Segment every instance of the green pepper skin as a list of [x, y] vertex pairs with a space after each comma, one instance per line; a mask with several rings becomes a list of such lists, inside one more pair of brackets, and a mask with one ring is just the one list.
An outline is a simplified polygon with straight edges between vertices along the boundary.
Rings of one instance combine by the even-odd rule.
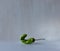
[[36, 41], [35, 40], [34, 38], [30, 38], [26, 40], [25, 37], [26, 39], [27, 34], [24, 34], [22, 35], [20, 40], [25, 44], [31, 44]]
[[25, 40], [25, 38], [27, 35], [28, 34], [23, 34], [20, 39], [23, 40]]

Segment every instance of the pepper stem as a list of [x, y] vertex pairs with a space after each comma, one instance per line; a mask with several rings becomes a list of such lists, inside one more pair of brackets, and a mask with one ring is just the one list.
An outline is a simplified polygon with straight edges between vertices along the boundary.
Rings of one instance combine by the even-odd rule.
[[41, 40], [46, 40], [44, 38], [42, 39], [35, 39], [36, 41]]

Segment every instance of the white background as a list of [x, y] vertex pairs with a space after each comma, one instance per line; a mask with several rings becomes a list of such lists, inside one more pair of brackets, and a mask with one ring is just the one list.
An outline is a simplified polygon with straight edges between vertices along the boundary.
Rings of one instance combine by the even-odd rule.
[[42, 37], [48, 40], [60, 40], [60, 0], [0, 0], [0, 41], [16, 41], [14, 42], [19, 41], [19, 38], [21, 34], [25, 33], [30, 34], [27, 36], [32, 36], [36, 38], [38, 38]]

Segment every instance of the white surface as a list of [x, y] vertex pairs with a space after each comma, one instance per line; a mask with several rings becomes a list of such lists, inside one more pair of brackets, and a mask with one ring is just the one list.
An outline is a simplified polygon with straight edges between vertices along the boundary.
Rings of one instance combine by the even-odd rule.
[[30, 45], [26, 45], [22, 44], [19, 42], [16, 43], [12, 42], [8, 43], [10, 42], [0, 42], [0, 51], [60, 51], [60, 41], [53, 41], [55, 42], [51, 41], [53, 42], [45, 41], [43, 42], [36, 42]]

